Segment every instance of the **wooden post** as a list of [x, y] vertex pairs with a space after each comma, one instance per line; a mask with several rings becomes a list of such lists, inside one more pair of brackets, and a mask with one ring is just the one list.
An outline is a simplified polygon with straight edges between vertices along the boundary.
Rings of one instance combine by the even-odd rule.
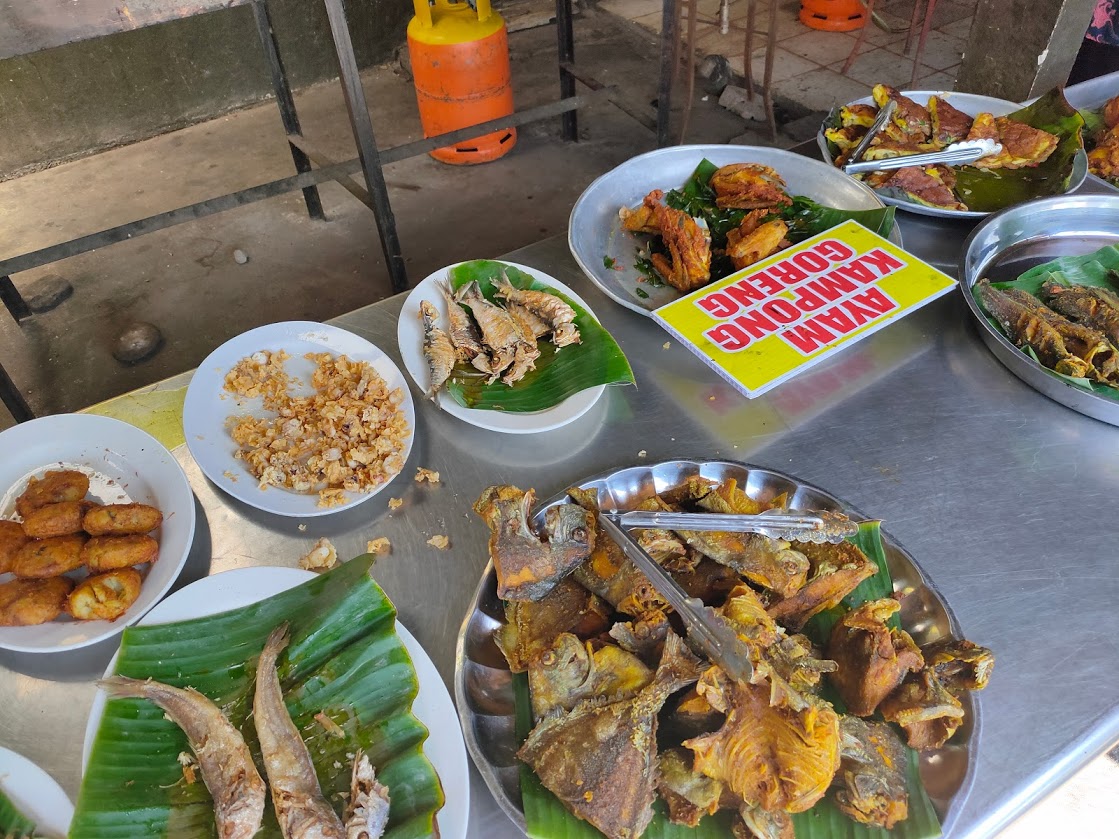
[[1037, 96], [1066, 81], [1092, 16], [1096, 0], [978, 0], [974, 21], [956, 83], [956, 90], [989, 95], [1013, 101], [1020, 101]]

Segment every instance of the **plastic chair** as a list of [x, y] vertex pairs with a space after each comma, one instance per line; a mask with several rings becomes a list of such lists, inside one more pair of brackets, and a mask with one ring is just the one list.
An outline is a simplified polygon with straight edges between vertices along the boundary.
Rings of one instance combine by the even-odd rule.
[[[903, 52], [908, 53], [920, 18], [923, 13], [909, 88], [913, 89], [916, 84], [921, 61], [937, 0], [915, 0]], [[873, 25], [873, 16], [876, 0], [865, 0], [868, 21], [860, 30], [856, 42], [841, 71], [845, 76], [853, 64], [865, 39], [868, 27]]]

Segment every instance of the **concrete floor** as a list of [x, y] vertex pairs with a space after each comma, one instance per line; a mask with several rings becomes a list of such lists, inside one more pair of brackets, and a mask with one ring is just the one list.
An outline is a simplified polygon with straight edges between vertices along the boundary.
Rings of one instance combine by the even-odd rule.
[[[59, 273], [74, 284], [75, 296], [58, 308], [18, 327], [0, 311], [0, 357], [39, 414], [74, 410], [193, 367], [223, 340], [262, 323], [291, 319], [323, 320], [387, 296], [389, 285], [371, 213], [336, 184], [321, 188], [328, 222], [310, 222], [298, 194], [267, 201], [15, 276], [16, 285], [24, 289], [45, 273]], [[558, 121], [525, 127], [512, 154], [482, 167], [455, 168], [421, 157], [391, 165], [386, 173], [412, 282], [455, 260], [495, 256], [564, 230], [572, 203], [591, 180], [629, 157], [655, 147], [653, 135], [609, 104], [580, 112], [581, 142], [567, 146], [558, 139]], [[292, 169], [276, 108], [270, 104], [0, 184], [0, 259], [147, 215], [290, 174]], [[1004, 839], [1057, 836], [1100, 837], [1113, 835], [1119, 816], [1119, 760], [1103, 757], [1004, 832]], [[578, 63], [604, 82], [620, 85], [638, 103], [654, 98], [656, 45], [652, 35], [611, 15], [588, 10], [576, 22]], [[381, 147], [417, 139], [421, 135], [411, 82], [395, 68], [378, 68], [363, 77]], [[510, 36], [517, 103], [521, 108], [555, 99], [554, 31], [548, 26]], [[306, 136], [338, 161], [355, 155], [338, 85], [324, 84], [301, 91], [296, 97]], [[110, 354], [117, 332], [133, 319], [156, 323], [167, 343], [153, 359], [133, 366], [120, 365]], [[743, 136], [744, 122], [698, 96], [688, 141], [723, 142]], [[231, 255], [238, 247], [251, 257], [238, 266]], [[0, 430], [12, 422], [0, 406]], [[763, 142], [755, 134], [738, 142]]]

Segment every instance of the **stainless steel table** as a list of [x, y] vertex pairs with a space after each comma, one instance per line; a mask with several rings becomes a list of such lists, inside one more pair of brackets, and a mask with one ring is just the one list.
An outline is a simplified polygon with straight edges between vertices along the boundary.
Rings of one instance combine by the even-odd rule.
[[[1119, 430], [1071, 412], [1031, 390], [1003, 368], [979, 341], [956, 294], [949, 295], [759, 399], [747, 401], [646, 319], [612, 304], [581, 275], [558, 236], [509, 255], [577, 288], [628, 352], [639, 386], [610, 389], [593, 410], [567, 428], [536, 436], [503, 436], [466, 426], [418, 398], [417, 442], [410, 463], [389, 491], [365, 504], [298, 529], [297, 522], [259, 513], [222, 494], [203, 477], [183, 447], [178, 452], [198, 499], [198, 536], [180, 585], [223, 570], [253, 565], [293, 565], [319, 536], [330, 536], [343, 555], [356, 555], [373, 536], [389, 536], [394, 550], [373, 571], [450, 685], [456, 634], [486, 559], [486, 531], [469, 506], [485, 486], [502, 481], [535, 488], [544, 498], [581, 477], [613, 467], [684, 456], [742, 459], [795, 474], [884, 519], [888, 529], [918, 558], [953, 607], [968, 637], [996, 649], [998, 661], [990, 687], [979, 695], [983, 720], [973, 792], [947, 821], [951, 837], [990, 836], [1119, 738], [1119, 563], [1113, 507], [1119, 494]], [[113, 643], [56, 657], [0, 653], [0, 742], [38, 762], [76, 797], [83, 729], [97, 677], [116, 647]], [[939, 265], [952, 267], [967, 227], [945, 229], [899, 212], [908, 246]], [[395, 322], [402, 295], [340, 317], [334, 322], [371, 340], [396, 357]], [[471, 836], [505, 839], [518, 835], [472, 769]], [[435, 487], [411, 481], [417, 464], [440, 471], [443, 483]], [[424, 543], [438, 532], [449, 535], [452, 549], [440, 553]], [[389, 495], [404, 497], [404, 508], [390, 516], [385, 506]], [[186, 373], [155, 387], [180, 389], [190, 378]]]

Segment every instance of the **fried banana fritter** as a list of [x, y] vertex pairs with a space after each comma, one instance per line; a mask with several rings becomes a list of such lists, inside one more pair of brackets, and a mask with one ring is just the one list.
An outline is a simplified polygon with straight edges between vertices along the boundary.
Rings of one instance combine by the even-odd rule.
[[81, 551], [88, 538], [83, 534], [69, 535], [31, 541], [18, 551], [13, 561], [12, 571], [17, 577], [32, 578], [47, 578], [61, 575], [80, 567], [82, 563]]
[[81, 553], [82, 563], [94, 574], [130, 567], [155, 561], [159, 552], [159, 546], [155, 539], [146, 535], [130, 535], [124, 536], [93, 537], [84, 546]]
[[9, 573], [15, 556], [26, 544], [29, 540], [20, 522], [0, 520], [0, 574]]
[[103, 620], [114, 621], [126, 612], [139, 596], [143, 577], [134, 568], [124, 568], [89, 577], [75, 587], [66, 600], [66, 611], [77, 620]]
[[157, 508], [144, 504], [132, 503], [107, 505], [90, 510], [83, 519], [83, 529], [92, 536], [143, 534], [147, 533], [159, 526], [162, 521], [162, 514]]
[[45, 579], [17, 579], [0, 585], [0, 626], [12, 627], [37, 625], [54, 620], [62, 613], [67, 596], [73, 588], [73, 582], [65, 577], [54, 577]]
[[25, 518], [33, 511], [44, 506], [69, 501], [79, 501], [84, 499], [89, 490], [89, 477], [82, 473], [74, 470], [59, 470], [45, 473], [42, 478], [31, 478], [23, 494], [16, 499], [16, 509], [20, 516]]
[[24, 517], [23, 530], [31, 538], [42, 539], [79, 533], [82, 531], [83, 517], [93, 504], [85, 501], [66, 501], [53, 504], [48, 504], [33, 511]]

